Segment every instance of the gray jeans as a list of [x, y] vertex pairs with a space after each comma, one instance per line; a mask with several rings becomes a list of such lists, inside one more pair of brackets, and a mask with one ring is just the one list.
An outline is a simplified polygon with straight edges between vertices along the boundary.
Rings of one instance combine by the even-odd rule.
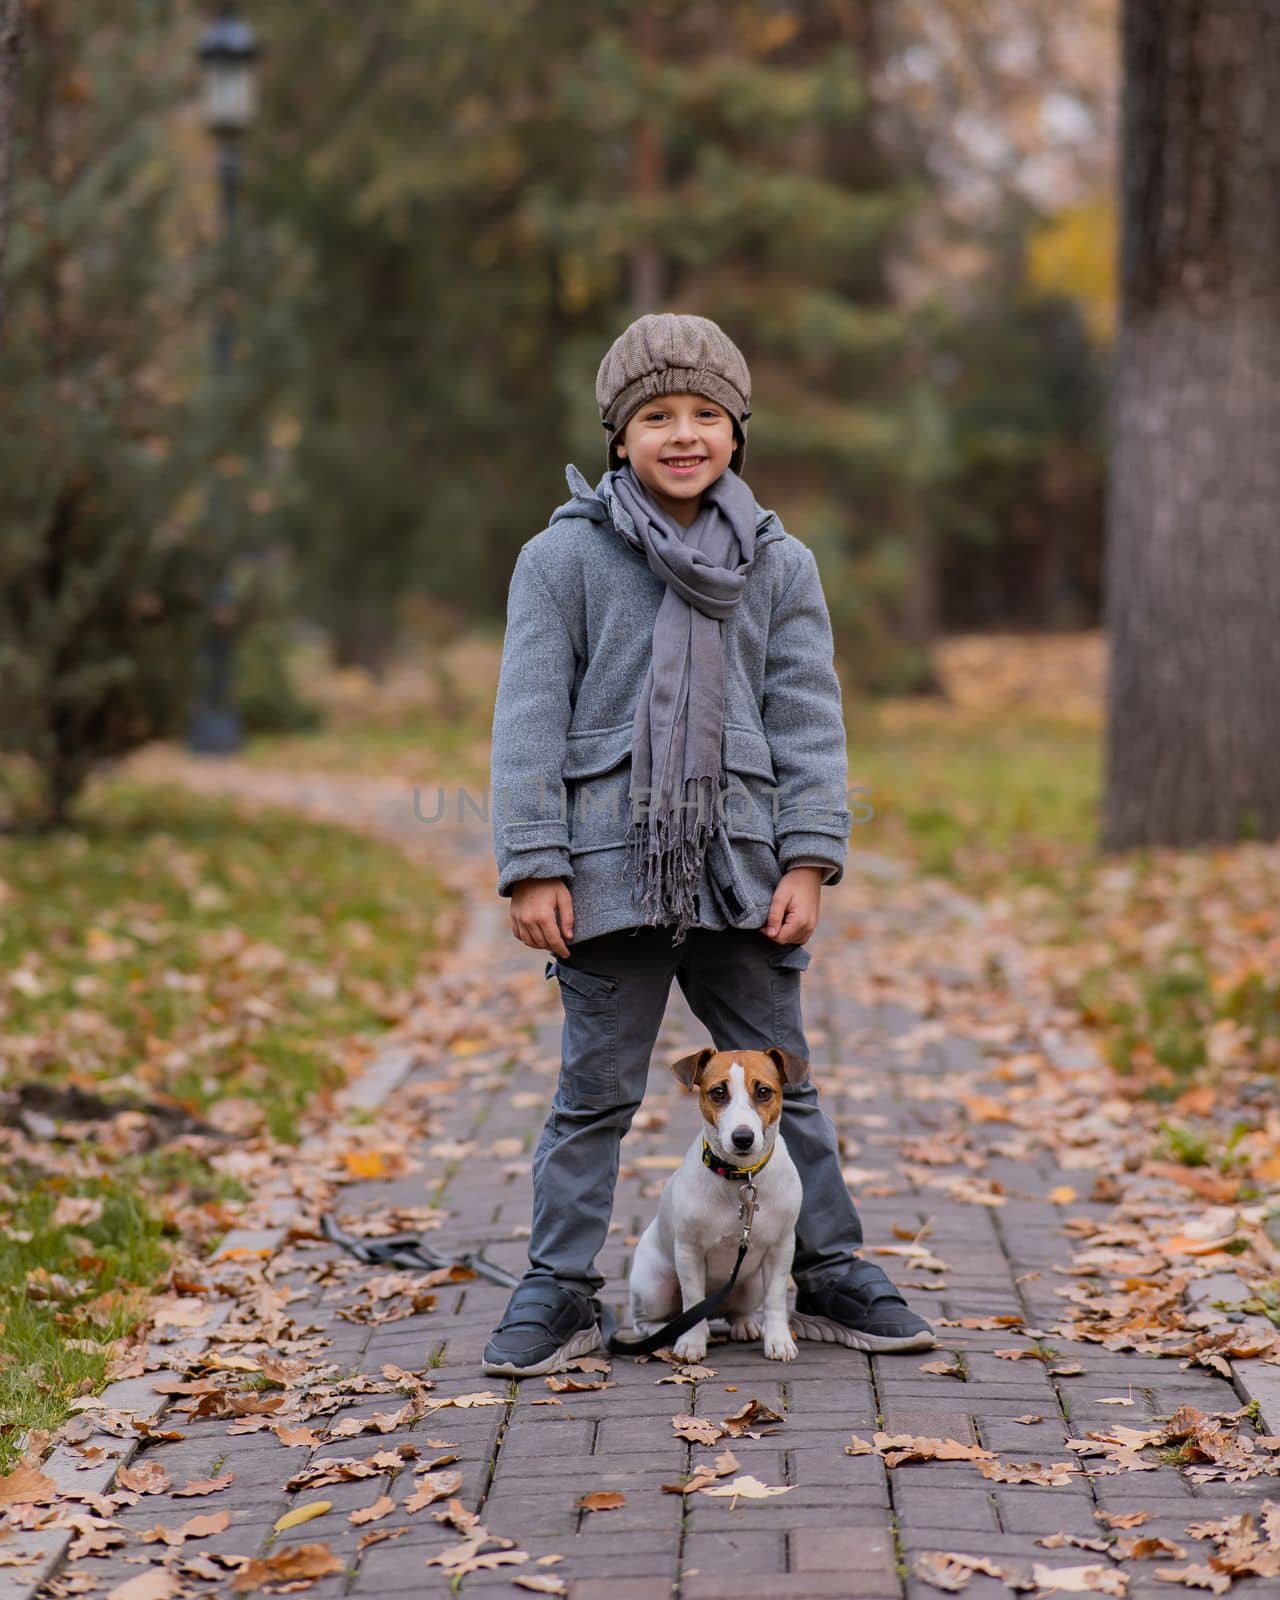
[[[653, 1048], [662, 1023], [673, 976], [717, 1049], [780, 1047], [809, 1060], [800, 1007], [800, 981], [811, 954], [804, 945], [780, 945], [757, 930], [690, 929], [682, 945], [672, 946], [670, 927], [648, 926], [608, 933], [572, 946], [569, 960], [548, 960], [546, 974], [557, 973], [564, 1015], [561, 1068], [557, 1090], [533, 1158], [534, 1197], [527, 1277], [551, 1277], [582, 1293], [595, 1294], [605, 1282], [594, 1266], [610, 1221], [621, 1141], [643, 1099]], [[843, 1179], [835, 1128], [818, 1103], [817, 1089], [809, 1082], [784, 1088], [781, 1129], [803, 1184], [793, 1272], [797, 1284], [812, 1286], [842, 1271], [862, 1243], [862, 1225]]]

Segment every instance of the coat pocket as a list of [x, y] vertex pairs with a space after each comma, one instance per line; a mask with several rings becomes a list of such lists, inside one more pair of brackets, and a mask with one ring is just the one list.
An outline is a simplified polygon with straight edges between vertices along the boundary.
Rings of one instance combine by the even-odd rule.
[[726, 830], [730, 838], [758, 840], [773, 847], [776, 841], [774, 814], [775, 776], [770, 747], [764, 734], [749, 726], [726, 724], [723, 731], [722, 756], [726, 780], [721, 799]]
[[569, 851], [571, 855], [623, 845], [631, 813], [630, 793], [632, 726], [630, 722], [609, 728], [586, 730], [569, 733], [563, 768], [569, 815]]

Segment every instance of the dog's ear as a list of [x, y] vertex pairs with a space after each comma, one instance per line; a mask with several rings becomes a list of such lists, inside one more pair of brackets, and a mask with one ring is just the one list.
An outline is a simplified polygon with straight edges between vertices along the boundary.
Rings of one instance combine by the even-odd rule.
[[716, 1053], [713, 1047], [704, 1048], [673, 1063], [671, 1069], [673, 1073], [686, 1089], [694, 1089], [702, 1071], [711, 1057]]
[[800, 1084], [807, 1080], [809, 1073], [809, 1063], [796, 1055], [777, 1047], [771, 1047], [764, 1053], [774, 1061], [782, 1075], [785, 1084]]

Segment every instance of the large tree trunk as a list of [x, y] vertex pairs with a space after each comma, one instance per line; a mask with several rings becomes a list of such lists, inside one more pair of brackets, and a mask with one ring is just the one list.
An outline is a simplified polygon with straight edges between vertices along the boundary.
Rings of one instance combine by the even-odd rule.
[[1122, 169], [1121, 325], [1113, 402], [1105, 608], [1110, 648], [1104, 850], [1280, 836], [1280, 117], [1280, 0], [1126, 0], [1123, 19], [1124, 85]]
[[15, 123], [19, 57], [21, 52], [23, 13], [21, 0], [0, 0], [0, 336], [3, 336], [5, 319], [4, 262], [7, 241], [12, 157], [11, 153]]

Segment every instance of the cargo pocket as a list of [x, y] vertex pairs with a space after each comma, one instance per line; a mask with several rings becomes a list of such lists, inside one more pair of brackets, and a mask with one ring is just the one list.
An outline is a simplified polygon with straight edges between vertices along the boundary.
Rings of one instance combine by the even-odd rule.
[[801, 973], [810, 965], [811, 951], [804, 944], [777, 946], [769, 955], [772, 1020], [772, 1043], [779, 1047], [807, 1057], [808, 1052], [804, 1037], [800, 998]]
[[609, 976], [593, 974], [554, 958], [545, 966], [548, 979], [554, 972], [558, 980], [564, 1016], [559, 1096], [564, 1106], [570, 1109], [605, 1110], [617, 1104], [618, 979]]

